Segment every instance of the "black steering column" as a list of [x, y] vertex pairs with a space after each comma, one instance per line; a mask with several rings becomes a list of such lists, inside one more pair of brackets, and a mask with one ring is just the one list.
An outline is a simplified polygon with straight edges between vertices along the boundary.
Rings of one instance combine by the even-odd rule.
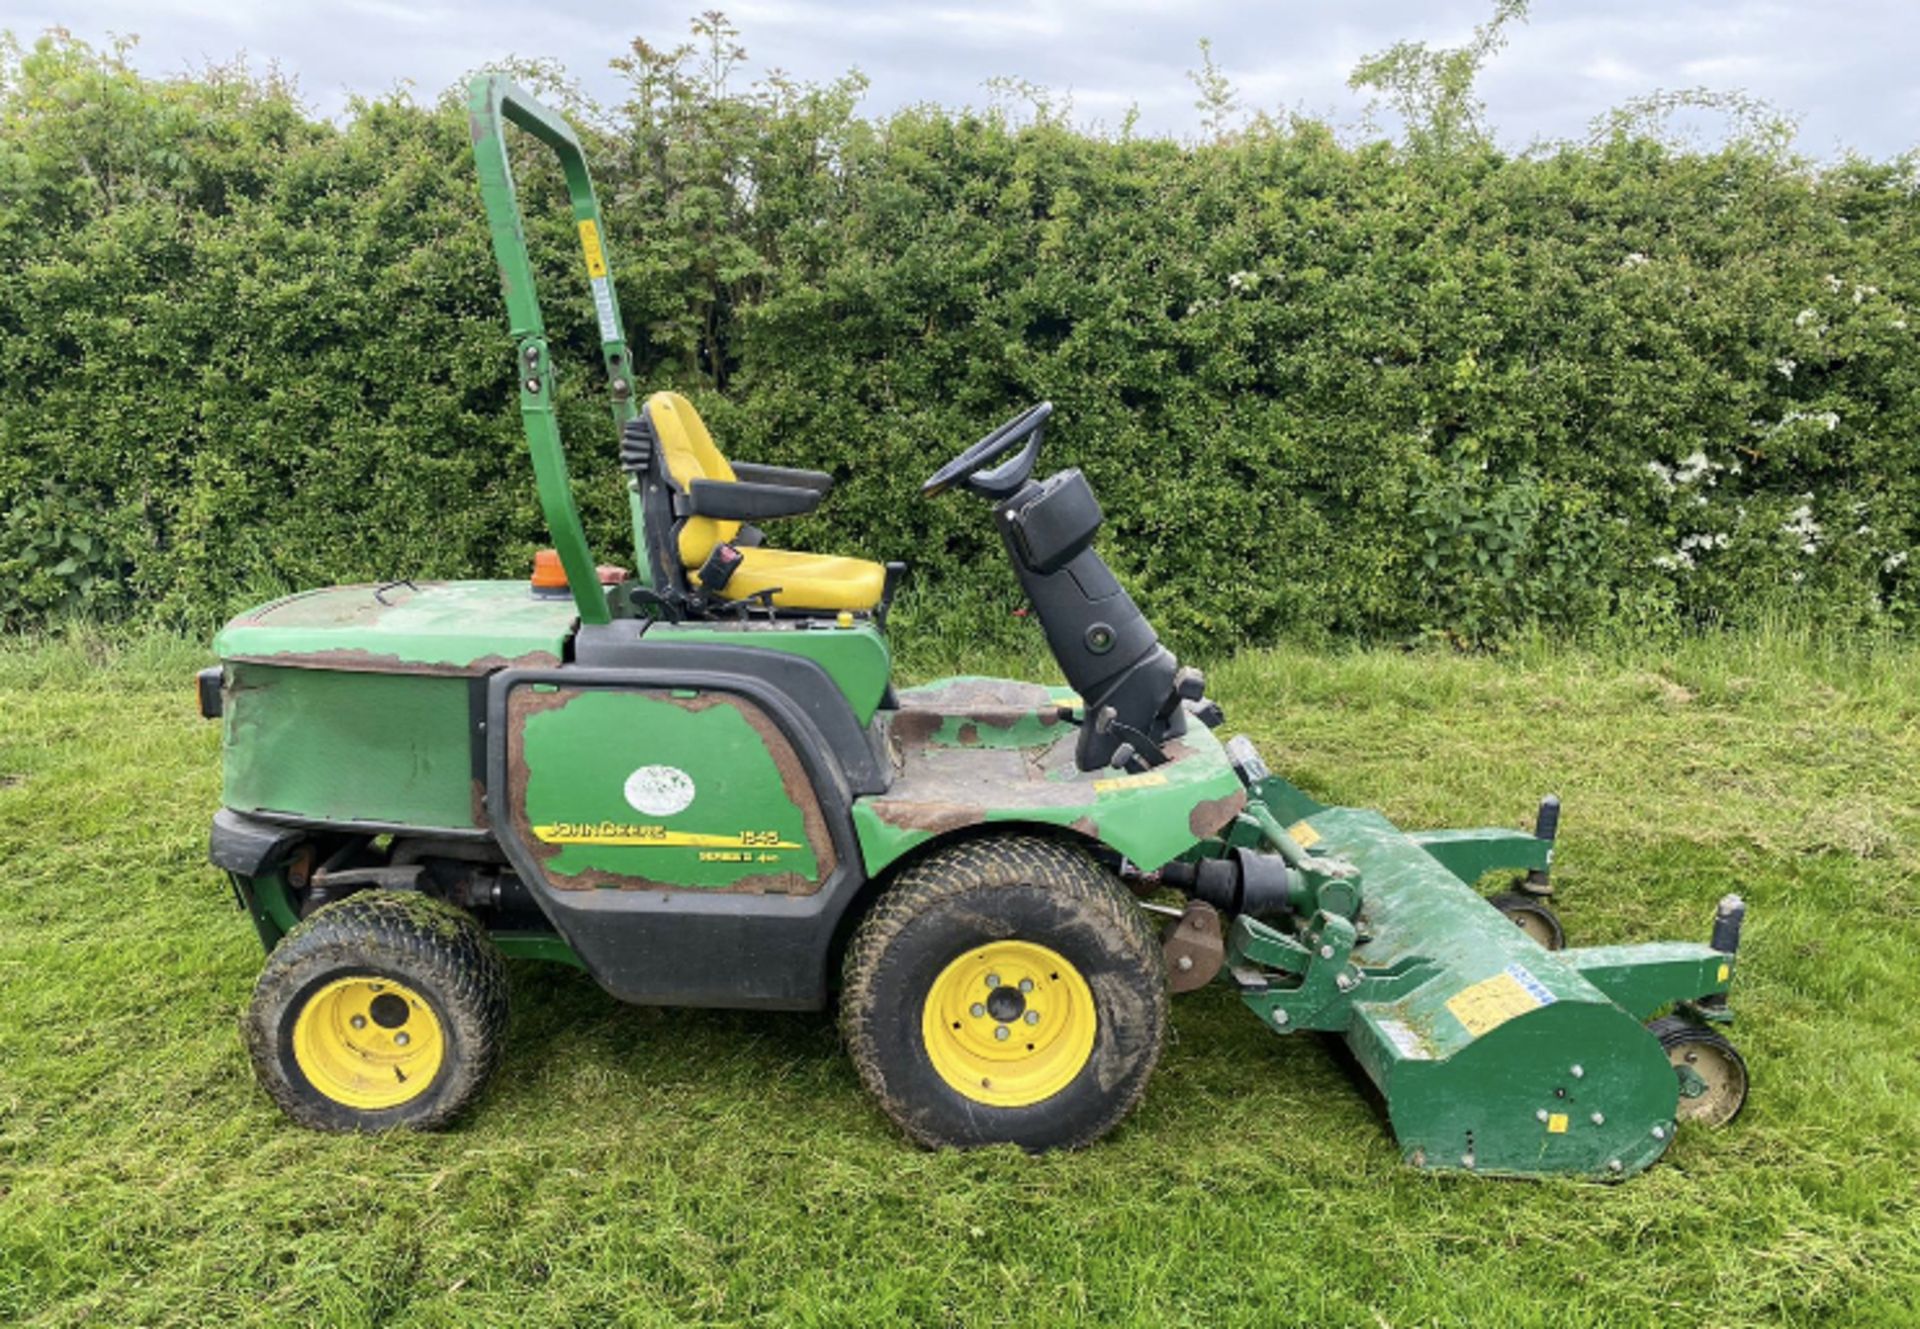
[[1189, 710], [1209, 724], [1219, 724], [1219, 708], [1204, 699], [1204, 679], [1198, 670], [1179, 665], [1091, 543], [1104, 517], [1085, 476], [1075, 467], [1037, 481], [1031, 478], [1052, 405], [1044, 402], [998, 428], [945, 465], [923, 484], [922, 494], [931, 497], [955, 486], [993, 501], [994, 521], [1063, 674], [1086, 704], [1075, 757], [1079, 769], [1147, 770], [1168, 760], [1167, 743], [1185, 733]]

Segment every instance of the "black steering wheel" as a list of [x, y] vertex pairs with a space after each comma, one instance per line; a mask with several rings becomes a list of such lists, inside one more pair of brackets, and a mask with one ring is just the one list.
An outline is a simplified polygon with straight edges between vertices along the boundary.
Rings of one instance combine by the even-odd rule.
[[[1009, 496], [1025, 483], [1035, 466], [1046, 423], [1053, 411], [1052, 403], [1045, 400], [996, 429], [944, 465], [921, 486], [922, 497], [934, 497], [957, 483], [965, 490], [996, 500]], [[991, 465], [1017, 448], [1021, 449], [1012, 459], [997, 466]]]

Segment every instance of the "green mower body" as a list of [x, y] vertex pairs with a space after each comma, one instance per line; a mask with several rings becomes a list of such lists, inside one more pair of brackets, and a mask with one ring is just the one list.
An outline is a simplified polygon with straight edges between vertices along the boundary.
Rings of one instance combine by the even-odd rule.
[[[270, 954], [246, 1027], [256, 1070], [294, 1118], [330, 1130], [439, 1125], [467, 1104], [496, 1064], [506, 1009], [499, 955], [579, 965], [616, 998], [642, 1003], [814, 1010], [835, 996], [861, 1079], [908, 1136], [928, 1144], [1076, 1145], [1098, 1138], [1132, 1109], [1158, 1056], [1168, 994], [1223, 983], [1273, 1031], [1337, 1034], [1381, 1093], [1405, 1159], [1427, 1169], [1619, 1177], [1659, 1158], [1681, 1119], [1728, 1120], [1745, 1097], [1745, 1067], [1721, 1035], [1743, 908], [1723, 900], [1712, 943], [1566, 949], [1547, 901], [1558, 804], [1545, 803], [1535, 829], [1402, 832], [1371, 811], [1325, 807], [1274, 774], [1244, 737], [1223, 744], [1202, 674], [1174, 660], [1092, 547], [1101, 511], [1078, 471], [1032, 478], [1050, 405], [1027, 412], [941, 468], [922, 492], [958, 487], [986, 499], [1065, 680], [1051, 685], [970, 676], [896, 688], [884, 623], [898, 568], [772, 552], [749, 522], [812, 510], [831, 477], [725, 461], [686, 400], [661, 393], [640, 406], [585, 158], [567, 125], [499, 76], [482, 76], [471, 102], [477, 160], [514, 337], [521, 413], [560, 574], [523, 581], [403, 581], [311, 591], [257, 607], [227, 624], [201, 685], [202, 711], [223, 721], [224, 789], [211, 846]], [[631, 502], [634, 572], [597, 565], [576, 513], [552, 404], [555, 383], [507, 160], [508, 123], [559, 152], [580, 234]], [[1519, 890], [1487, 900], [1477, 889], [1488, 874], [1514, 874]]]

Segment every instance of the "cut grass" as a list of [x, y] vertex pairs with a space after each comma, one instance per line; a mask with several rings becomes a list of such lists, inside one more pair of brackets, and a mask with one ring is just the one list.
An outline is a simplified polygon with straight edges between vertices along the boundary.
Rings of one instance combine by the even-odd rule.
[[[0, 1317], [32, 1324], [575, 1322], [1439, 1324], [1902, 1324], [1920, 1321], [1920, 1060], [1913, 1051], [1920, 948], [1920, 649], [1833, 648], [1777, 635], [1656, 647], [1523, 648], [1501, 659], [1384, 651], [1249, 653], [1219, 665], [1212, 690], [1276, 765], [1325, 799], [1378, 806], [1404, 825], [1523, 824], [1541, 792], [1566, 800], [1557, 882], [1574, 943], [1705, 936], [1715, 899], [1737, 889], [1752, 903], [1734, 1029], [1756, 1079], [1749, 1111], [1725, 1132], [1684, 1129], [1666, 1161], [1621, 1187], [1436, 1178], [1403, 1169], [1384, 1125], [1328, 1044], [1266, 1033], [1221, 989], [1176, 1001], [1173, 1040], [1140, 1113], [1100, 1147], [1068, 1156], [923, 1154], [902, 1142], [862, 1098], [826, 1016], [626, 1009], [572, 970], [518, 964], [508, 1063], [479, 1112], [445, 1135], [317, 1137], [282, 1122], [252, 1081], [235, 1027], [261, 959], [251, 930], [204, 859], [205, 823], [218, 798], [216, 729], [193, 714], [194, 644], [153, 637], [110, 647], [88, 637], [0, 648]], [[1010, 662], [952, 659], [971, 672]]]

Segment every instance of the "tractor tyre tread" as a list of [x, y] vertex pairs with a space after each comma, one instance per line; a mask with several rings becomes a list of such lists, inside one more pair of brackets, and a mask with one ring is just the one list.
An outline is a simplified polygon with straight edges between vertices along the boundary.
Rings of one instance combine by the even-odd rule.
[[[1164, 1046], [1170, 1003], [1161, 947], [1138, 904], [1115, 877], [1079, 848], [1039, 836], [1014, 834], [963, 841], [911, 864], [890, 884], [856, 930], [845, 955], [840, 1005], [841, 1032], [858, 1076], [885, 1114], [915, 1142], [930, 1149], [1011, 1142], [1031, 1151], [1080, 1148], [1099, 1140], [1130, 1114], [1141, 1099]], [[895, 1062], [906, 1050], [877, 1038], [873, 1014], [903, 933], [934, 911], [963, 906], [967, 896], [985, 893], [988, 913], [993, 892], [1041, 890], [1092, 924], [1123, 959], [1134, 980], [1112, 994], [1130, 1005], [1121, 1015], [1130, 1028], [1133, 1051], [1109, 1091], [1068, 1121], [1056, 1119], [1041, 1123], [1036, 1134], [996, 1129], [992, 1122], [1005, 1109], [973, 1108], [964, 1127], [900, 1093]]]

